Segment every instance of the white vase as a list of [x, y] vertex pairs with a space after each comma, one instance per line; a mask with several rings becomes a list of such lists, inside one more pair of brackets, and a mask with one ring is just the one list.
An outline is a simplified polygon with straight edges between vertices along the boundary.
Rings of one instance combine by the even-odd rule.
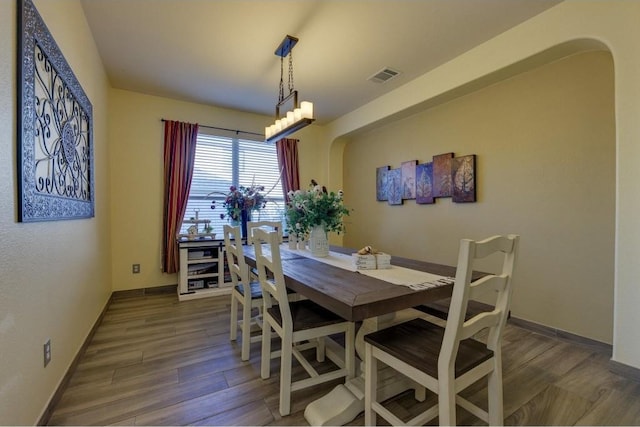
[[295, 250], [296, 248], [297, 250], [297, 238], [296, 234], [292, 233], [289, 233], [288, 239], [289, 249]]
[[313, 256], [320, 257], [324, 257], [328, 256], [329, 252], [329, 245], [328, 241], [327, 234], [323, 226], [314, 226], [311, 230], [309, 236], [308, 244], [309, 246], [309, 250]]

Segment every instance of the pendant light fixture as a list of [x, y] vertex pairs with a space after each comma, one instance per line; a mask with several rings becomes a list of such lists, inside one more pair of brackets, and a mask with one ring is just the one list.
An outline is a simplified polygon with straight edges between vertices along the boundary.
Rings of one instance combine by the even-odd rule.
[[[280, 56], [281, 60], [281, 71], [278, 102], [275, 108], [275, 121], [272, 125], [265, 127], [265, 142], [271, 143], [287, 136], [309, 125], [315, 120], [313, 116], [313, 103], [306, 101], [298, 102], [298, 92], [294, 89], [293, 74], [293, 70], [292, 49], [298, 41], [294, 36], [287, 35], [275, 51], [275, 55]], [[284, 58], [288, 56], [289, 65], [288, 76], [288, 87], [289, 93], [286, 97], [284, 94]], [[292, 101], [293, 108], [285, 113], [280, 113], [281, 107], [286, 103]]]

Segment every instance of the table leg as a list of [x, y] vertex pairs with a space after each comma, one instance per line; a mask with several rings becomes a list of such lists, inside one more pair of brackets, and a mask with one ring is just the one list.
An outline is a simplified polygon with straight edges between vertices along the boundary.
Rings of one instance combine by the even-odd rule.
[[[310, 425], [343, 425], [351, 421], [364, 410], [364, 369], [359, 369], [361, 374], [343, 384], [339, 385], [326, 395], [310, 403], [306, 408], [304, 414], [305, 418]], [[356, 351], [361, 360], [364, 360], [364, 336], [368, 333], [421, 316], [419, 311], [409, 309], [369, 319], [364, 321], [356, 336]], [[402, 392], [409, 389], [416, 389], [416, 396], [424, 398], [423, 388], [404, 376], [397, 374], [395, 370], [382, 366], [378, 375], [378, 400], [385, 400]]]

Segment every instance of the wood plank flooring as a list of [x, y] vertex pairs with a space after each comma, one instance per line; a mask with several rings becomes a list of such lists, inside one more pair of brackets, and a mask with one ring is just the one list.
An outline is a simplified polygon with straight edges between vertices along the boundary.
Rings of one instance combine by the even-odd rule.
[[[251, 359], [245, 363], [240, 360], [240, 344], [229, 341], [229, 296], [179, 302], [175, 294], [115, 296], [51, 417], [48, 425], [307, 425], [302, 413], [306, 405], [331, 390], [340, 380], [292, 394], [292, 415], [282, 418], [278, 412], [278, 384], [279, 360], [272, 360], [272, 377], [266, 381], [260, 378], [260, 343], [252, 344]], [[627, 379], [608, 371], [609, 354], [602, 348], [567, 342], [508, 324], [504, 338], [503, 351], [505, 423], [509, 425], [640, 425], [640, 382]], [[388, 401], [396, 413], [411, 417], [435, 401], [435, 396], [429, 395], [425, 402], [416, 402], [409, 391]], [[478, 382], [462, 394], [473, 402], [486, 406], [486, 387]], [[470, 425], [483, 423], [460, 408], [457, 423]], [[362, 425], [364, 420], [361, 414], [350, 424]], [[294, 377], [302, 375], [301, 368], [294, 368]]]

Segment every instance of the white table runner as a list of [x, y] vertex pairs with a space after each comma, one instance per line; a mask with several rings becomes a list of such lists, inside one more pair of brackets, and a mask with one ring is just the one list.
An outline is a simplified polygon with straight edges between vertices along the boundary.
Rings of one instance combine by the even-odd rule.
[[354, 265], [351, 255], [331, 251], [327, 257], [318, 257], [312, 256], [308, 250], [290, 249], [285, 244], [281, 247], [287, 251], [328, 264], [333, 266], [365, 275], [397, 285], [406, 286], [414, 290], [420, 290], [454, 283], [454, 278], [443, 276], [392, 265], [390, 269], [364, 270], [358, 270]]

